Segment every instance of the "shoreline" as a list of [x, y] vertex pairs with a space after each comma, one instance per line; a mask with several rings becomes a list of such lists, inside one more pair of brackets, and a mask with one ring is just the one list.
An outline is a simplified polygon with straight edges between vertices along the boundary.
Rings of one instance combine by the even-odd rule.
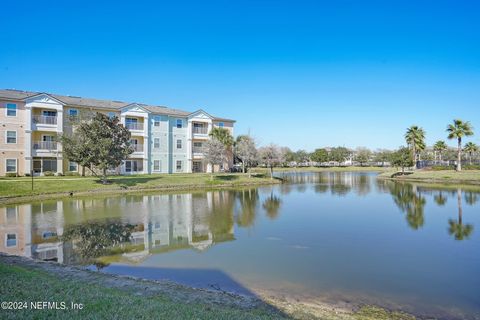
[[393, 177], [392, 175], [400, 171], [387, 171], [382, 173], [377, 176], [377, 179], [383, 180], [400, 182], [421, 183], [439, 187], [441, 185], [447, 188], [457, 186], [476, 187], [480, 187], [480, 170], [469, 170], [458, 172], [451, 170], [434, 171], [418, 170], [419, 171], [409, 172], [406, 175]]
[[166, 193], [173, 192], [182, 192], [207, 190], [230, 189], [240, 187], [252, 187], [274, 185], [280, 184], [283, 182], [278, 179], [274, 179], [271, 181], [245, 182], [246, 183], [227, 183], [207, 185], [203, 184], [175, 185], [164, 185], [156, 187], [138, 188], [132, 188], [120, 189], [116, 188], [108, 189], [96, 189], [85, 191], [72, 192], [68, 191], [20, 196], [8, 196], [0, 197], [0, 205], [17, 204], [34, 201], [49, 200], [67, 198], [79, 198], [93, 195], [98, 196], [118, 195], [139, 193], [143, 192], [147, 193], [158, 192]]
[[[37, 278], [54, 276], [62, 284], [68, 287], [71, 281], [83, 287], [96, 286], [109, 291], [119, 291], [128, 296], [143, 299], [149, 299], [155, 297], [169, 298], [177, 309], [182, 309], [186, 304], [204, 308], [217, 316], [217, 312], [224, 312], [224, 308], [231, 309], [244, 315], [248, 318], [255, 315], [262, 319], [310, 319], [367, 320], [415, 320], [416, 316], [398, 311], [391, 311], [377, 306], [348, 303], [332, 303], [316, 301], [305, 301], [292, 298], [275, 296], [268, 292], [257, 291], [255, 296], [242, 295], [221, 290], [200, 289], [181, 284], [168, 280], [150, 280], [130, 276], [116, 275], [87, 270], [82, 267], [62, 265], [55, 262], [40, 261], [29, 258], [0, 253], [0, 271], [6, 273], [20, 269]], [[14, 295], [30, 288], [22, 288], [22, 283], [15, 285]], [[25, 300], [25, 296], [21, 298], [10, 295], [11, 300]], [[50, 297], [35, 297], [38, 301], [46, 300]], [[11, 289], [5, 288], [8, 292]], [[161, 310], [162, 306], [157, 305]], [[196, 320], [198, 315], [194, 315]], [[39, 313], [34, 314], [38, 317]]]

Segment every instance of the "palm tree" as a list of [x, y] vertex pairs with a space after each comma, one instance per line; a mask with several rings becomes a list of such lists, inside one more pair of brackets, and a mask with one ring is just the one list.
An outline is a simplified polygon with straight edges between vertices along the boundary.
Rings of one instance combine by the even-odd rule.
[[263, 204], [263, 208], [264, 208], [268, 217], [273, 220], [277, 218], [279, 213], [279, 211], [281, 204], [281, 199], [273, 194], [273, 189], [270, 196], [271, 197], [266, 198]]
[[439, 206], [443, 206], [445, 205], [447, 201], [447, 197], [445, 197], [442, 193], [442, 191], [440, 191], [439, 194], [434, 196], [434, 200]]
[[436, 154], [438, 153], [440, 160], [441, 162], [442, 160], [442, 156], [443, 152], [445, 152], [448, 148], [446, 143], [445, 142], [445, 141], [440, 140], [435, 143], [433, 148], [435, 152], [435, 161], [436, 159]]
[[425, 139], [425, 131], [421, 127], [414, 125], [413, 125], [409, 128], [407, 128], [407, 131], [404, 137], [408, 145], [412, 151], [413, 158], [415, 163], [414, 165], [416, 168], [416, 161], [417, 163], [419, 153], [425, 149], [426, 148]]
[[457, 139], [458, 144], [457, 153], [457, 171], [461, 171], [461, 166], [462, 144], [462, 138], [465, 136], [471, 136], [474, 134], [473, 129], [469, 121], [465, 122], [459, 119], [454, 119], [453, 124], [449, 124], [446, 131], [448, 132], [448, 139]]
[[213, 128], [209, 134], [210, 137], [215, 138], [219, 141], [223, 143], [227, 148], [233, 146], [234, 142], [232, 135], [231, 135], [229, 130], [219, 127], [215, 127], [217, 128]]
[[469, 224], [464, 225], [462, 219], [462, 214], [463, 212], [462, 207], [462, 203], [461, 190], [457, 189], [458, 211], [458, 220], [456, 221], [452, 219], [449, 220], [449, 233], [450, 235], [454, 235], [456, 241], [457, 240], [464, 240], [465, 238], [469, 238], [473, 231], [473, 225]]
[[463, 151], [469, 154], [469, 160], [470, 166], [472, 163], [472, 155], [477, 152], [479, 151], [479, 147], [474, 143], [473, 142], [470, 142], [466, 143], [464, 148]]

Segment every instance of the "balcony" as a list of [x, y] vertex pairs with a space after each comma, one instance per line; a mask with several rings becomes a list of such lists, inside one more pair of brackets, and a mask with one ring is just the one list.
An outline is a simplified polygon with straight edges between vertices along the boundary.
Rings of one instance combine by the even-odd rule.
[[143, 123], [136, 123], [130, 122], [132, 123], [126, 123], [125, 126], [127, 129], [132, 130], [137, 130], [142, 131], [144, 130], [144, 126]]
[[133, 146], [134, 152], [143, 152], [144, 150], [143, 144], [131, 144], [132, 148]]
[[36, 150], [57, 150], [57, 142], [51, 141], [34, 141], [33, 144], [33, 149]]
[[194, 126], [192, 129], [192, 133], [195, 134], [207, 135], [208, 133], [208, 128], [206, 126], [200, 127], [202, 126], [196, 127]]
[[203, 149], [204, 151], [203, 147], [198, 147], [194, 146], [192, 149], [192, 152], [195, 154], [202, 154], [204, 152]]
[[57, 125], [57, 116], [53, 116], [37, 115], [32, 115], [32, 121], [35, 125], [36, 124]]

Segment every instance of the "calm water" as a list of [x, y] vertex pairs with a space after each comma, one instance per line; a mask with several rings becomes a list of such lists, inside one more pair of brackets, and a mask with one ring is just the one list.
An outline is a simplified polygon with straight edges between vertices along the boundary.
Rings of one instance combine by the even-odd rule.
[[260, 291], [282, 296], [323, 301], [340, 301], [370, 303], [441, 318], [480, 319], [480, 194], [460, 189], [431, 189], [417, 185], [380, 181], [371, 173], [303, 173], [284, 175], [291, 183], [278, 186], [249, 189], [190, 193], [136, 195], [40, 202], [15, 206], [0, 207], [0, 251], [68, 264], [81, 265], [104, 272], [132, 275], [155, 279], [169, 279], [196, 286], [251, 294]]

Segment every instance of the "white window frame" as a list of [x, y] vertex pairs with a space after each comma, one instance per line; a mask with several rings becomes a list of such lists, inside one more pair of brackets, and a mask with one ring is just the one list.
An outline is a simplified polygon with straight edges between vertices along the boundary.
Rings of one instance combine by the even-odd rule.
[[176, 144], [176, 149], [181, 149], [183, 148], [183, 144], [182, 139], [177, 139]]
[[[160, 160], [156, 159], [158, 160], [153, 160], [153, 171], [156, 172], [160, 172], [161, 170], [161, 160]], [[155, 169], [156, 164], [155, 166], [155, 163], [158, 162], [158, 167], [159, 168]]]
[[176, 128], [181, 129], [179, 128], [183, 128], [183, 120], [181, 119], [176, 119]]
[[[5, 115], [8, 117], [17, 117], [17, 115], [18, 107], [16, 103], [6, 103], [5, 106]], [[15, 106], [15, 115], [8, 115], [9, 108], [8, 107], [10, 106]]]
[[[17, 247], [18, 243], [18, 237], [17, 233], [6, 233], [5, 236], [5, 247], [8, 248], [12, 248]], [[7, 240], [8, 242], [8, 236], [10, 235], [15, 235], [15, 245], [10, 245], [9, 247]]]
[[[176, 160], [176, 172], [182, 171], [183, 169], [183, 161], [179, 160]], [[179, 165], [180, 163], [180, 167], [179, 169]]]
[[[68, 115], [71, 117], [77, 117], [78, 115], [78, 109], [70, 108], [68, 111]], [[73, 115], [70, 113], [73, 111], [75, 111], [75, 114]]]
[[[154, 149], [159, 149], [160, 147], [160, 138], [154, 138], [153, 141], [154, 147], [153, 145]], [[158, 145], [157, 143], [158, 140]]]
[[[8, 144], [16, 144], [18, 143], [18, 139], [17, 132], [16, 130], [6, 130], [5, 133], [5, 143]], [[15, 142], [8, 142], [8, 132], [15, 132]]]
[[[68, 164], [68, 171], [71, 172], [78, 172], [78, 163], [77, 163], [73, 161], [69, 161]], [[75, 170], [71, 170], [72, 162], [75, 166]]]
[[159, 116], [154, 116], [153, 120], [154, 124], [155, 127], [159, 127], [160, 125], [161, 117]]
[[[16, 158], [6, 158], [5, 161], [5, 172], [8, 173], [17, 173], [18, 171], [18, 159]], [[8, 160], [15, 160], [15, 170], [13, 171], [8, 171], [8, 166], [7, 164]]]

